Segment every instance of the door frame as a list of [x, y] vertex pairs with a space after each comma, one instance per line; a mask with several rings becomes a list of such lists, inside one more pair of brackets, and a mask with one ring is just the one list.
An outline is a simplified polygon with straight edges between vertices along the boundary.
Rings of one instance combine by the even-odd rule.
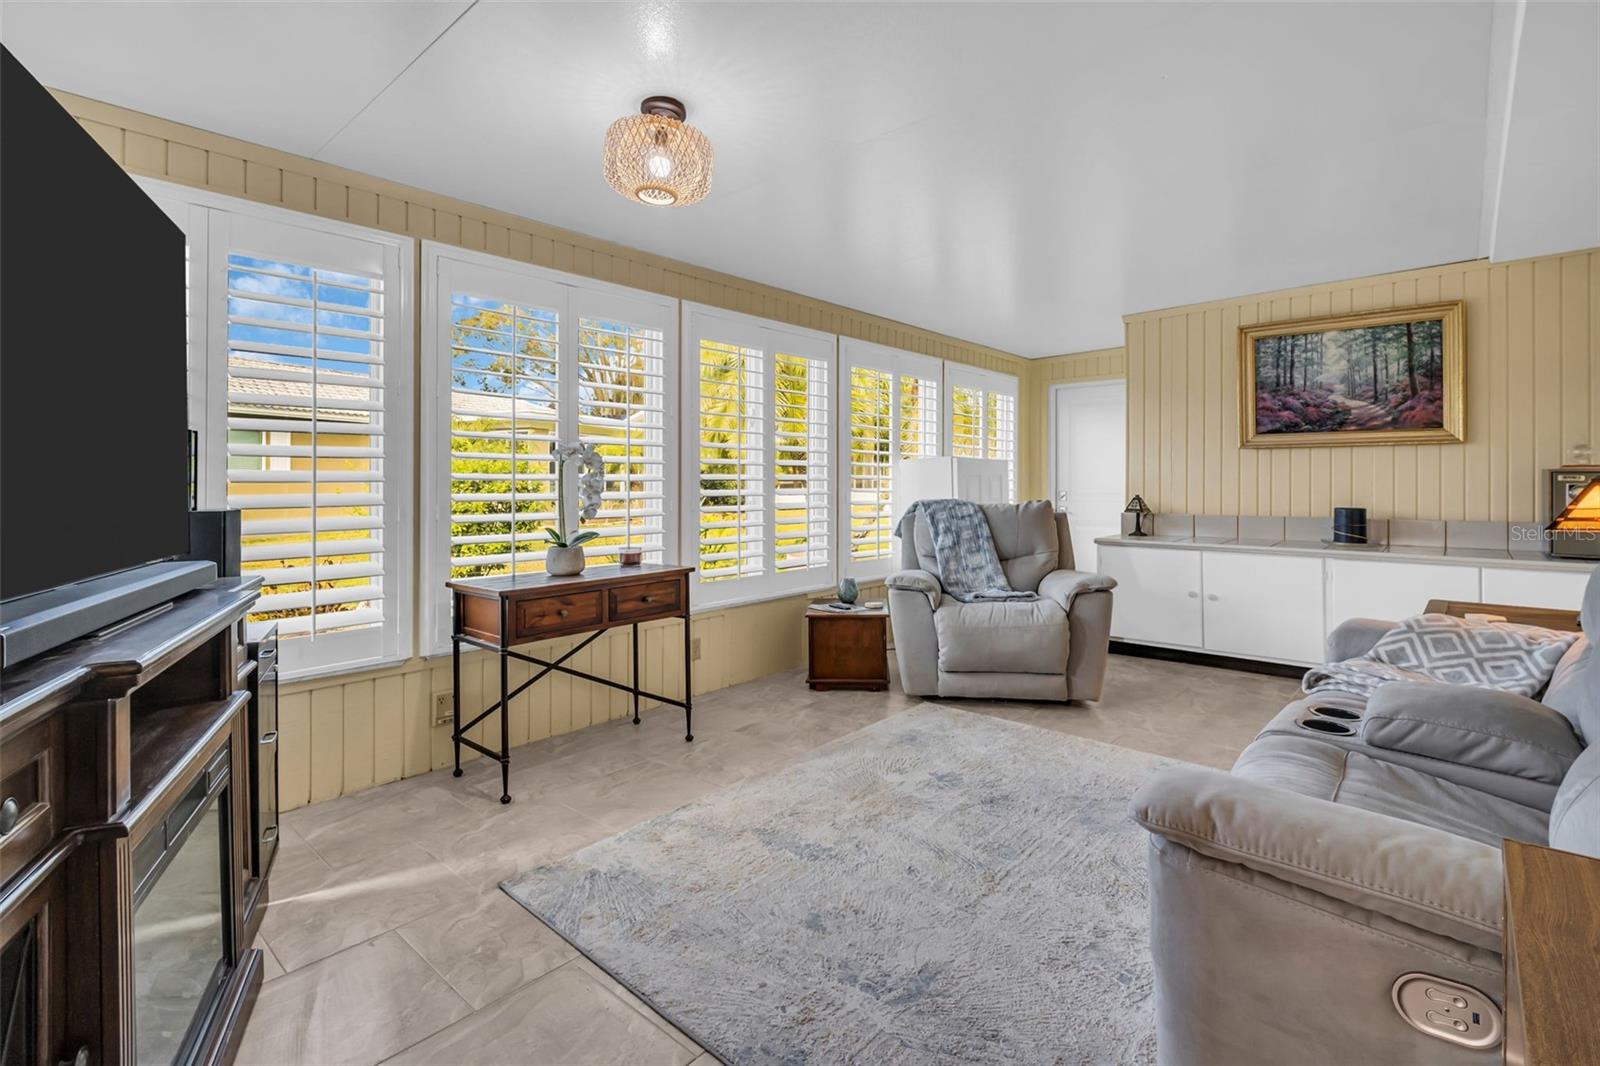
[[[1123, 377], [1104, 377], [1067, 382], [1054, 383], [1049, 386], [1047, 394], [1047, 438], [1046, 442], [1048, 475], [1047, 490], [1052, 507], [1056, 508], [1059, 501], [1059, 475], [1057, 457], [1058, 422], [1057, 403], [1059, 395], [1064, 391], [1109, 385], [1117, 385], [1122, 393], [1124, 422], [1125, 456], [1127, 440], [1127, 379]], [[1124, 472], [1124, 492], [1127, 480], [1125, 467]]]

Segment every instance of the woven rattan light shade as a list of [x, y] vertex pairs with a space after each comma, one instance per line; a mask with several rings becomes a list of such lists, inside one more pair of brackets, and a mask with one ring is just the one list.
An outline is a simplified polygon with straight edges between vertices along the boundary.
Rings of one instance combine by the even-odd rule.
[[620, 118], [609, 127], [605, 139], [604, 176], [609, 185], [626, 198], [654, 206], [682, 206], [698, 202], [709, 193], [712, 178], [713, 150], [703, 132], [665, 113], [644, 113]]

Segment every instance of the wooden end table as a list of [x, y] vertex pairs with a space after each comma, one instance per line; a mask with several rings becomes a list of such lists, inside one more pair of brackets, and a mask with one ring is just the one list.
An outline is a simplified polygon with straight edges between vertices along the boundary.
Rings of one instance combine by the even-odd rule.
[[[692, 741], [692, 653], [689, 580], [693, 567], [645, 564], [636, 566], [598, 566], [569, 577], [532, 573], [448, 581], [453, 598], [452, 648], [454, 776], [460, 777], [462, 745], [500, 762], [503, 804], [509, 802], [509, 706], [511, 699], [554, 671], [633, 694], [634, 724], [640, 724], [639, 703], [641, 696], [684, 709], [687, 741]], [[643, 690], [639, 683], [639, 623], [666, 618], [683, 619], [684, 695], [683, 700]], [[631, 625], [632, 669], [630, 685], [562, 665], [608, 630]], [[499, 655], [499, 699], [469, 720], [462, 721], [460, 659], [463, 644]], [[514, 649], [536, 641], [583, 633], [590, 635], [552, 662]], [[501, 732], [499, 751], [471, 740], [464, 733], [499, 709]], [[510, 658], [541, 668], [514, 689], [509, 686], [508, 665]]]
[[1426, 604], [1425, 613], [1442, 614], [1463, 618], [1468, 614], [1502, 615], [1508, 623], [1536, 626], [1561, 631], [1581, 631], [1578, 612], [1556, 609], [1480, 603], [1464, 601], [1433, 599]]
[[887, 648], [888, 613], [886, 608], [864, 609], [847, 612], [812, 605], [806, 613], [809, 653], [807, 685], [814, 690], [852, 689], [884, 692], [889, 686]]
[[1600, 996], [1600, 859], [1510, 840], [1503, 841], [1505, 906], [1506, 1022], [1505, 1061], [1512, 1066], [1553, 1066], [1567, 1063], [1600, 1062], [1600, 1036], [1592, 1022], [1593, 1005]]

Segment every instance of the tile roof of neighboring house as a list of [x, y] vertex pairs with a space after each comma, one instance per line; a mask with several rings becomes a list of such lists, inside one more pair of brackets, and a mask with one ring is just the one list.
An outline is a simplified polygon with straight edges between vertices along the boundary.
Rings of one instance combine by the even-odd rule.
[[[230, 407], [238, 413], [302, 417], [303, 404], [273, 404], [274, 397], [310, 402], [311, 382], [247, 376], [250, 369], [283, 371], [291, 368], [282, 363], [230, 354], [230, 369], [245, 372], [232, 378], [229, 385], [230, 394], [252, 398], [230, 400]], [[337, 375], [325, 371], [318, 389], [318, 419], [328, 421], [366, 422], [371, 412], [360, 409], [338, 409], [337, 402], [340, 398], [367, 402], [371, 400], [371, 391], [367, 386], [330, 384], [328, 379]], [[508, 418], [512, 416], [512, 397], [454, 391], [451, 397], [451, 408], [457, 415]], [[549, 408], [526, 397], [516, 401], [516, 417], [531, 419], [550, 416]]]
[[[229, 363], [230, 371], [245, 371], [230, 378], [229, 389], [231, 396], [247, 396], [253, 399], [230, 399], [230, 407], [235, 413], [277, 415], [300, 418], [311, 399], [311, 382], [247, 376], [249, 370], [276, 370], [297, 369], [286, 364], [263, 359], [254, 359], [230, 352]], [[318, 420], [345, 422], [367, 422], [372, 412], [360, 409], [339, 409], [336, 401], [343, 399], [370, 402], [372, 395], [369, 387], [328, 383], [329, 373], [324, 372], [324, 379], [317, 388]], [[274, 397], [304, 401], [298, 404], [275, 404], [271, 402]]]

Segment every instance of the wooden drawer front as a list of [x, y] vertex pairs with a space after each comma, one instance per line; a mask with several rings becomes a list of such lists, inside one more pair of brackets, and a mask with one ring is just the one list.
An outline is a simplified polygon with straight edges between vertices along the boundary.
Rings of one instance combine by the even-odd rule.
[[634, 621], [682, 614], [684, 582], [675, 579], [665, 581], [627, 585], [610, 589], [610, 618], [619, 621]]
[[4, 741], [0, 762], [0, 804], [14, 804], [15, 819], [10, 828], [0, 839], [0, 884], [6, 883], [49, 847], [61, 826], [61, 795], [63, 763], [63, 719], [57, 714]]
[[591, 628], [600, 625], [604, 618], [602, 592], [594, 591], [516, 601], [513, 607], [515, 639], [528, 639]]

